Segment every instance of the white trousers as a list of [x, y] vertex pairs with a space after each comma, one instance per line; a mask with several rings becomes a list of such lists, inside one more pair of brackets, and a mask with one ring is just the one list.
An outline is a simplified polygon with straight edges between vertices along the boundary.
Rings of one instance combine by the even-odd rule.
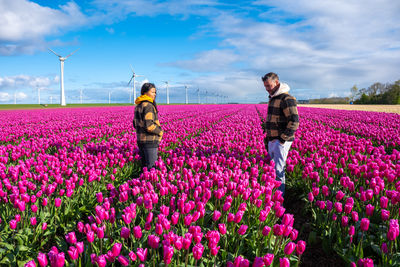
[[281, 181], [281, 186], [277, 189], [283, 192], [284, 193], [285, 191], [285, 171], [286, 161], [288, 154], [290, 148], [293, 142], [291, 141], [287, 141], [283, 144], [281, 144], [279, 140], [275, 139], [276, 140], [269, 141], [268, 144], [268, 152], [273, 161], [275, 162], [276, 180]]

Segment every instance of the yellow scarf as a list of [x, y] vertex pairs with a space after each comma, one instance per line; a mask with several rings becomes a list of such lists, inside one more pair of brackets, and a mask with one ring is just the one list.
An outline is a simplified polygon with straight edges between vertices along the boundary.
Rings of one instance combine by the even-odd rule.
[[139, 105], [140, 103], [144, 101], [148, 101], [152, 103], [153, 103], [153, 99], [150, 97], [146, 95], [142, 95], [140, 96], [135, 100], [135, 104]]

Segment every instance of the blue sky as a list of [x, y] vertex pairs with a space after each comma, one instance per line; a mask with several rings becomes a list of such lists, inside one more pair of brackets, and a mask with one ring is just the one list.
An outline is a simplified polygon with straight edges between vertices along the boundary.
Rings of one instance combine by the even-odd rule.
[[224, 100], [255, 103], [268, 99], [260, 79], [262, 75], [271, 71], [278, 73], [281, 80], [288, 83], [294, 96], [298, 99], [304, 99], [335, 96], [347, 96], [354, 84], [361, 88], [376, 82], [393, 82], [400, 79], [400, 2], [389, 0], [371, 1], [346, 0], [328, 1], [306, 0], [293, 1], [289, 0], [227, 1], [205, 0], [169, 1], [143, 0], [136, 1], [120, 0], [50, 1], [0, 0], [0, 104], [15, 103], [38, 103], [38, 88], [40, 92], [41, 103], [60, 102], [60, 64], [58, 58], [47, 49], [51, 48], [64, 57], [79, 48], [77, 52], [65, 61], [64, 80], [67, 104], [80, 102], [80, 90], [83, 94], [83, 102], [108, 102], [111, 91], [111, 102], [129, 102], [129, 95], [132, 90], [127, 84], [132, 74], [130, 64], [141, 77], [137, 77], [137, 93], [143, 81], [154, 82], [158, 88], [158, 103], [166, 102], [165, 80], [170, 81], [170, 102], [185, 102], [184, 85], [188, 85], [189, 102], [198, 102], [196, 91], [199, 87], [201, 102], [209, 102], [222, 101], [216, 95], [227, 96]]

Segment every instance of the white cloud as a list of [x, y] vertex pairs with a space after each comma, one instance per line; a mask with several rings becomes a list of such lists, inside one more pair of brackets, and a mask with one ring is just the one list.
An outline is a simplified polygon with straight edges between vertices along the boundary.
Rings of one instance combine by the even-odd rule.
[[48, 8], [26, 0], [4, 0], [0, 2], [1, 17], [0, 15], [0, 54], [5, 55], [10, 55], [18, 53], [32, 53], [36, 50], [45, 46], [45, 37], [55, 34], [61, 33], [64, 31], [79, 27], [88, 23], [88, 18], [81, 12], [79, 7], [75, 2], [71, 1], [57, 9]]
[[[400, 18], [398, 14], [400, 7], [400, 2], [387, 0], [378, 1], [336, 1], [332, 2], [303, 0], [297, 1], [283, 0], [285, 1], [257, 1], [254, 5], [262, 11], [257, 18], [231, 12], [222, 12], [213, 18], [208, 27], [209, 32], [222, 38], [220, 49], [211, 51], [215, 54], [222, 53], [228, 48], [234, 56], [232, 62], [228, 62], [223, 66], [229, 66], [231, 73], [234, 69], [233, 62], [242, 69], [248, 69], [253, 76], [257, 77], [269, 71], [277, 72], [283, 80], [287, 81], [292, 88], [311, 88], [310, 95], [318, 93], [323, 97], [329, 96], [327, 92], [334, 90], [339, 96], [347, 95], [350, 88], [355, 83], [362, 87], [367, 86], [377, 81], [390, 82], [400, 78], [398, 72], [400, 68]], [[183, 62], [179, 61], [173, 65], [194, 71], [205, 70], [208, 64], [213, 69], [212, 61], [206, 56], [212, 53], [208, 51]], [[300, 96], [307, 98], [303, 91]], [[196, 65], [205, 67], [196, 69]], [[239, 81], [236, 86], [243, 86]], [[223, 63], [225, 57], [221, 57]], [[225, 75], [231, 75], [228, 71]], [[215, 76], [218, 80], [219, 74]], [[218, 57], [213, 61], [218, 61]]]
[[39, 87], [41, 89], [48, 89], [48, 87], [54, 84], [58, 83], [59, 79], [58, 76], [52, 77], [36, 77], [25, 75], [18, 75], [14, 76], [10, 76], [0, 77], [0, 90], [4, 91], [5, 90], [13, 89], [30, 88], [35, 88]]
[[4, 92], [0, 92], [0, 101], [2, 102], [6, 102], [10, 100], [10, 95], [8, 93]]
[[176, 62], [169, 64], [170, 65], [186, 69], [197, 72], [219, 72], [229, 70], [231, 64], [235, 62], [239, 59], [237, 55], [232, 51], [228, 50], [221, 50], [213, 49], [215, 50], [206, 51], [201, 53], [197, 55], [195, 59], [189, 60], [176, 61]]
[[23, 100], [27, 98], [28, 96], [28, 95], [22, 92], [18, 92], [17, 94], [16, 92], [16, 96], [17, 100]]

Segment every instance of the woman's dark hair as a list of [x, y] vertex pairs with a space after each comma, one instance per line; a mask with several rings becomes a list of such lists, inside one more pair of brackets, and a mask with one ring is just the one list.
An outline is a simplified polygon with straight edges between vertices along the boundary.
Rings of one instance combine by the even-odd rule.
[[154, 84], [152, 83], [144, 83], [142, 86], [141, 91], [141, 95], [143, 95], [149, 91], [153, 88], [156, 88]]
[[[142, 86], [141, 91], [141, 95], [143, 95], [149, 91], [153, 88], [156, 88], [154, 84], [152, 83], [144, 83]], [[154, 99], [153, 104], [154, 106], [157, 112], [158, 112], [158, 110], [157, 105], [155, 100]]]

